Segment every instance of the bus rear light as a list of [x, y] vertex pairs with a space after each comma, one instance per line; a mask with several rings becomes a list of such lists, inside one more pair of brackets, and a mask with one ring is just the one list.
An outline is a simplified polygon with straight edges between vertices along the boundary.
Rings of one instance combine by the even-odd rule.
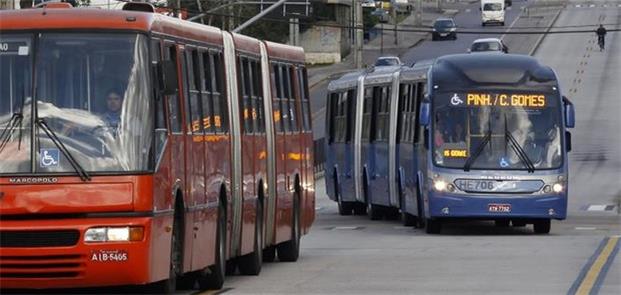
[[98, 227], [96, 228], [91, 228], [86, 231], [84, 237], [84, 242], [111, 242], [134, 241], [142, 241], [144, 237], [144, 227]]
[[564, 188], [564, 186], [560, 183], [555, 183], [552, 187], [552, 188], [555, 193], [559, 193], [563, 192]]

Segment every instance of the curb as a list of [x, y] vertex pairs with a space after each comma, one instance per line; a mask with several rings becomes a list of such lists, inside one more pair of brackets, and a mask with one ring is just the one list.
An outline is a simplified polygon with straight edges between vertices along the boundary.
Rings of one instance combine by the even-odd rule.
[[546, 33], [541, 35], [537, 40], [535, 43], [535, 44], [529, 53], [529, 56], [534, 56], [539, 47], [546, 35], [550, 30], [557, 20], [564, 8], [564, 6], [559, 9], [559, 10], [551, 22], [548, 26], [546, 30]]

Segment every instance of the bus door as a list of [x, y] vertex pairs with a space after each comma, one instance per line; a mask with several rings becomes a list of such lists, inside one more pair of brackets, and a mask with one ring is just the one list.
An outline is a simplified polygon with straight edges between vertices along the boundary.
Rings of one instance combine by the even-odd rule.
[[389, 163], [388, 152], [389, 117], [391, 85], [377, 85], [365, 87], [365, 93], [363, 103], [361, 145], [361, 163], [363, 187], [362, 193], [364, 194], [365, 185], [364, 181], [369, 181], [366, 184], [366, 196], [372, 204], [389, 206], [388, 163]]
[[339, 188], [333, 187], [332, 190], [339, 190], [334, 192], [335, 201], [339, 201], [336, 198], [337, 193], [342, 200], [347, 202], [356, 201], [356, 197], [354, 187], [353, 168], [354, 148], [352, 142], [352, 132], [354, 128], [355, 116], [355, 110], [357, 95], [356, 89], [337, 90], [336, 92], [330, 93], [328, 98], [330, 104], [328, 130], [328, 149], [325, 157], [330, 160], [332, 170], [335, 176], [332, 180], [335, 186]]
[[298, 91], [301, 103], [300, 106], [301, 113], [298, 117], [301, 124], [302, 140], [302, 145], [303, 149], [302, 154], [302, 158], [304, 166], [302, 180], [302, 186], [304, 197], [304, 202], [301, 208], [305, 208], [302, 225], [306, 231], [313, 222], [315, 216], [314, 212], [315, 208], [314, 197], [314, 161], [313, 138], [311, 119], [310, 101], [307, 83], [307, 73], [305, 68], [301, 66], [297, 68], [297, 81]]
[[[168, 109], [171, 132], [170, 142], [171, 152], [171, 178], [174, 179], [173, 190], [180, 188], [183, 193], [185, 209], [192, 204], [192, 199], [189, 194], [188, 183], [186, 172], [186, 151], [182, 112], [183, 105], [182, 102], [183, 97], [180, 91], [187, 89], [185, 82], [186, 75], [185, 72], [185, 62], [183, 50], [183, 46], [178, 46], [171, 42], [165, 42], [165, 58], [173, 61], [177, 66], [179, 86], [176, 94], [167, 96]], [[184, 253], [183, 262], [183, 270], [189, 270], [191, 266], [191, 248], [186, 247]], [[185, 222], [184, 232], [187, 233], [192, 233], [192, 222], [187, 222], [188, 219], [184, 212]], [[184, 235], [184, 245], [192, 245], [191, 234]], [[175, 205], [173, 202], [173, 209]]]
[[206, 163], [205, 154], [205, 131], [203, 127], [203, 103], [201, 94], [203, 87], [202, 83], [204, 75], [202, 67], [201, 57], [197, 48], [193, 48], [186, 46], [185, 56], [186, 64], [187, 89], [184, 93], [186, 96], [186, 107], [185, 105], [187, 133], [186, 143], [188, 158], [188, 167], [187, 169], [190, 194], [193, 202], [187, 206], [194, 215], [193, 223], [191, 232], [194, 239], [192, 254], [192, 270], [202, 268], [208, 264], [210, 255], [206, 255], [212, 247], [206, 242], [210, 232], [209, 225], [209, 217], [207, 207], [205, 167]]
[[416, 216], [420, 216], [418, 211], [419, 205], [418, 195], [416, 186], [417, 182], [417, 161], [419, 160], [416, 154], [418, 150], [417, 146], [418, 138], [420, 138], [419, 125], [417, 118], [418, 108], [421, 100], [416, 99], [422, 94], [422, 89], [420, 89], [414, 81], [409, 81], [399, 85], [399, 96], [396, 135], [396, 169], [397, 177], [394, 181], [397, 191], [401, 198], [399, 202], [401, 209], [410, 214]]
[[355, 110], [354, 115], [353, 140], [353, 145], [347, 145], [353, 149], [346, 151], [353, 155], [353, 172], [355, 196], [358, 202], [365, 203], [366, 201], [363, 191], [363, 181], [361, 148], [363, 132], [363, 112], [365, 105], [365, 98], [366, 94], [365, 87], [365, 81], [366, 75], [360, 75], [358, 78], [356, 98], [356, 102], [357, 102], [353, 108]]
[[382, 155], [388, 155], [388, 169], [387, 173], [380, 173], [387, 176], [388, 195], [390, 196], [389, 203], [391, 207], [399, 208], [400, 204], [397, 183], [399, 178], [397, 174], [398, 170], [396, 148], [397, 128], [397, 119], [398, 101], [400, 93], [399, 82], [400, 71], [396, 71], [393, 75], [392, 80], [391, 90], [383, 108], [384, 113], [380, 113], [381, 117], [377, 119], [384, 128], [382, 137], [387, 136], [387, 147], [388, 151]]

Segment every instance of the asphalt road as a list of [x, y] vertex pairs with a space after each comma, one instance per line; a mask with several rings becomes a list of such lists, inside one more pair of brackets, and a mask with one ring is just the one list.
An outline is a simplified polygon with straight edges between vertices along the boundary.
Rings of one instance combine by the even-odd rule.
[[[427, 235], [422, 230], [402, 227], [398, 221], [371, 221], [361, 216], [338, 216], [335, 203], [325, 197], [323, 182], [317, 183], [317, 220], [310, 234], [302, 239], [302, 255], [297, 263], [267, 263], [259, 277], [231, 276], [225, 282], [226, 294], [472, 294], [572, 294], [580, 288], [590, 288], [600, 294], [621, 294], [621, 261], [619, 257], [611, 259], [614, 248], [609, 248], [621, 233], [621, 221], [618, 208], [621, 189], [621, 98], [621, 35], [609, 32], [606, 51], [600, 52], [595, 47], [594, 36], [586, 34], [547, 35], [536, 54], [541, 62], [554, 68], [562, 81], [562, 91], [576, 104], [577, 126], [573, 131], [573, 150], [570, 156], [570, 204], [568, 220], [554, 221], [550, 235], [533, 235], [531, 226], [520, 228], [499, 228], [488, 222], [449, 224], [441, 235]], [[572, 4], [562, 12], [556, 26], [593, 24], [599, 22], [620, 23], [621, 8], [582, 5], [577, 8]], [[408, 58], [417, 59], [439, 53], [463, 52], [469, 42], [478, 36], [459, 36], [458, 41], [426, 42], [407, 54]], [[469, 25], [460, 15], [456, 21], [462, 25]]]

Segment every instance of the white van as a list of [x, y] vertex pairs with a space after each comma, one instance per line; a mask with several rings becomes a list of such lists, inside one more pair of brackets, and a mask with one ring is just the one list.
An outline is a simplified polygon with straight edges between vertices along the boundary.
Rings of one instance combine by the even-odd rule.
[[484, 26], [489, 23], [498, 23], [503, 26], [505, 24], [504, 20], [505, 12], [505, 0], [481, 0], [481, 9], [480, 7], [481, 12], [482, 24]]

